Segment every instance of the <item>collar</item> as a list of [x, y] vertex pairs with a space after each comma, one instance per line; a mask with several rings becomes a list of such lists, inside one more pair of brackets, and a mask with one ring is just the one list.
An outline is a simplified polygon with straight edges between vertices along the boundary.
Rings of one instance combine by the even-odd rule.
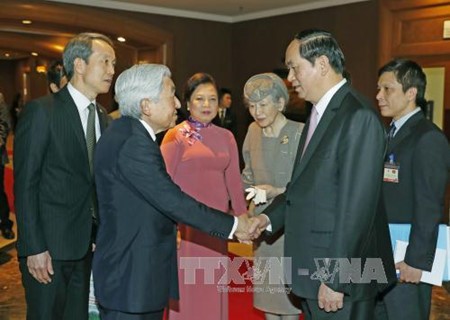
[[318, 102], [315, 106], [316, 110], [318, 113], [318, 122], [319, 122], [325, 111], [329, 103], [335, 94], [347, 81], [346, 79], [342, 79], [342, 80], [327, 91]]
[[414, 110], [395, 121], [391, 121], [391, 126], [393, 122], [394, 123], [396, 128], [394, 135], [395, 136], [403, 125], [409, 120], [412, 116], [421, 111], [420, 107], [416, 107]]
[[150, 135], [153, 141], [156, 141], [156, 136], [153, 129], [143, 120], [141, 119], [138, 120], [143, 124], [144, 127]]
[[74, 101], [79, 113], [83, 112], [92, 102], [96, 106], [96, 102], [95, 99], [91, 101], [78, 90], [69, 82], [67, 86], [69, 93]]

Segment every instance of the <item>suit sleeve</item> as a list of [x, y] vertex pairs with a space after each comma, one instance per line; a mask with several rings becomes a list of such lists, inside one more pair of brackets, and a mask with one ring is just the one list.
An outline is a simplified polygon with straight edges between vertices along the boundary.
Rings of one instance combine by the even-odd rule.
[[147, 137], [143, 135], [133, 135], [124, 145], [121, 150], [119, 155], [118, 162], [119, 170], [130, 188], [135, 191], [150, 205], [154, 207], [158, 211], [175, 221], [181, 223], [191, 226], [214, 236], [227, 239], [232, 229], [234, 219], [232, 216], [224, 214], [220, 211], [212, 209], [198, 202], [181, 191], [181, 190], [171, 179], [166, 170], [162, 156], [158, 146]]
[[[328, 253], [328, 257], [345, 258], [357, 258], [363, 256], [366, 245], [374, 225], [377, 204], [382, 180], [383, 160], [385, 145], [384, 130], [377, 116], [372, 112], [366, 109], [358, 109], [351, 116], [347, 117], [345, 122], [341, 129], [342, 133], [339, 143], [337, 159], [338, 163], [338, 186], [337, 203], [335, 215], [335, 226], [333, 236]], [[336, 282], [328, 284], [334, 291], [346, 292], [346, 285]]]
[[450, 153], [448, 143], [445, 137], [438, 130], [428, 132], [420, 138], [414, 152], [412, 164], [413, 184], [414, 208], [412, 226], [405, 261], [410, 266], [426, 271], [430, 271], [433, 263], [437, 240], [438, 230], [438, 226], [443, 217], [445, 194], [448, 178]]
[[46, 251], [47, 247], [43, 233], [40, 216], [39, 191], [43, 164], [45, 160], [47, 146], [50, 140], [49, 133], [49, 126], [48, 117], [43, 107], [36, 102], [30, 102], [23, 110], [15, 133], [14, 150], [14, 176], [15, 182], [14, 186], [15, 204], [19, 234], [18, 241], [18, 248], [19, 256], [27, 256], [37, 254]]
[[228, 166], [225, 170], [225, 181], [229, 196], [231, 200], [231, 206], [235, 215], [239, 215], [243, 214], [247, 212], [247, 206], [245, 201], [243, 188], [240, 175], [238, 150], [236, 142], [231, 132], [226, 132], [229, 137], [228, 143], [229, 145], [230, 161]]

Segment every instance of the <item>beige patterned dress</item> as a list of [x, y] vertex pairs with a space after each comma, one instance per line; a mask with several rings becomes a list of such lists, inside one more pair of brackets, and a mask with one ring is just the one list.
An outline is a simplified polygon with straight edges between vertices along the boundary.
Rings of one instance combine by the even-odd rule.
[[[249, 127], [243, 146], [243, 156], [245, 163], [245, 167], [242, 172], [242, 180], [246, 188], [253, 185], [268, 184], [278, 188], [285, 187], [290, 180], [304, 123], [287, 120], [278, 137], [265, 137], [262, 130], [254, 121]], [[271, 280], [269, 274], [269, 267], [272, 276], [278, 272], [279, 267], [284, 268], [283, 264], [273, 264], [275, 256], [281, 263], [284, 250], [284, 235], [280, 233], [270, 236], [262, 236], [254, 248], [255, 258], [254, 263], [256, 271], [253, 275], [253, 286], [254, 306], [261, 311], [278, 314], [296, 314], [300, 313], [298, 301], [291, 301], [293, 297], [289, 294], [290, 288], [281, 283], [273, 283], [278, 282], [276, 278]], [[255, 214], [262, 213], [269, 203], [257, 205], [255, 209]], [[268, 257], [272, 257], [269, 263]]]

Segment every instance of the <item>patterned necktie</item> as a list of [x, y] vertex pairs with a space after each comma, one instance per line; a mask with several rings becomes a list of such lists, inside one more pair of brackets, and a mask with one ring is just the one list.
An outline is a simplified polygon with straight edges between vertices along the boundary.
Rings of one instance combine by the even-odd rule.
[[[94, 165], [93, 160], [96, 141], [95, 126], [95, 114], [96, 110], [95, 105], [91, 103], [88, 107], [89, 112], [88, 117], [86, 131], [86, 142], [88, 154], [89, 164], [91, 175], [94, 176]], [[97, 198], [95, 186], [94, 185], [94, 189], [92, 193], [92, 201], [91, 214], [93, 219], [92, 234], [91, 236], [93, 241], [95, 242], [96, 232], [97, 234], [98, 219], [97, 206], [98, 206], [97, 202]]]
[[86, 132], [86, 143], [87, 147], [88, 155], [90, 170], [91, 174], [93, 174], [93, 159], [96, 141], [95, 126], [95, 105], [91, 103], [88, 107], [89, 112], [88, 116]]
[[311, 114], [310, 121], [307, 135], [305, 143], [302, 154], [302, 157], [307, 147], [316, 128], [318, 124], [318, 113], [314, 105], [311, 112]]
[[390, 129], [388, 133], [388, 143], [392, 140], [394, 136], [396, 131], [396, 127], [394, 122], [393, 122], [390, 127]]

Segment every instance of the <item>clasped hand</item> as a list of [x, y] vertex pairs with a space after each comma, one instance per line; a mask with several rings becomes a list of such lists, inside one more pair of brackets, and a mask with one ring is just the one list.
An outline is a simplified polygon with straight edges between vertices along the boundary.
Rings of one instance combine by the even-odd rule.
[[344, 295], [343, 293], [334, 291], [323, 283], [319, 286], [318, 299], [318, 304], [319, 308], [324, 310], [326, 312], [335, 312], [343, 308], [343, 299]]
[[248, 214], [245, 214], [238, 217], [238, 225], [236, 230], [235, 235], [240, 242], [247, 243], [249, 244], [253, 240], [257, 239], [266, 228], [269, 223], [268, 219], [265, 215], [261, 215], [254, 217], [249, 218]]
[[399, 281], [402, 282], [418, 284], [420, 282], [422, 275], [422, 270], [410, 266], [403, 261], [396, 263], [396, 268], [399, 272], [400, 273], [399, 277]]
[[35, 255], [27, 256], [27, 265], [29, 273], [40, 283], [45, 284], [49, 284], [52, 280], [51, 278], [54, 274], [51, 257], [48, 251], [46, 251]]

